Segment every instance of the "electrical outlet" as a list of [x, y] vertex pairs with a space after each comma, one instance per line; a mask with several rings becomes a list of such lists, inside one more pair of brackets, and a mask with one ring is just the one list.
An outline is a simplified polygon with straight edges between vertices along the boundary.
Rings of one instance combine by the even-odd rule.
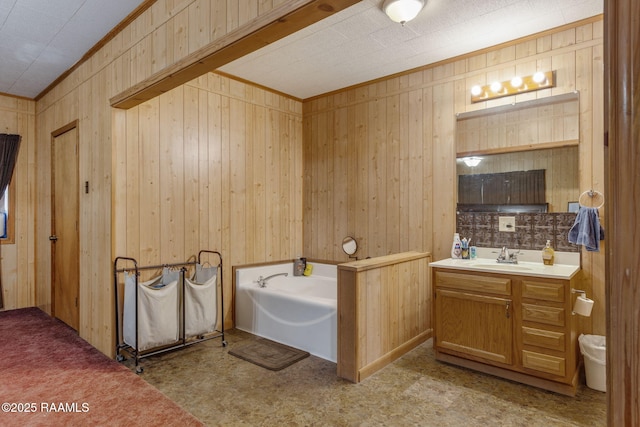
[[515, 217], [513, 216], [500, 216], [499, 219], [499, 231], [508, 232], [515, 232]]

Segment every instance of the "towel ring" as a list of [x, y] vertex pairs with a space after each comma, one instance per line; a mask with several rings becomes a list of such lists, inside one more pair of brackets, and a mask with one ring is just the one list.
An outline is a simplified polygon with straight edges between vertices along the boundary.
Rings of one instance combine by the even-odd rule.
[[[598, 209], [604, 205], [604, 196], [601, 192], [594, 190], [587, 190], [581, 194], [578, 201], [580, 206], [585, 207], [594, 207]], [[582, 198], [586, 195], [590, 196], [587, 198]], [[593, 205], [598, 204], [597, 207]], [[589, 201], [588, 203], [585, 201]]]

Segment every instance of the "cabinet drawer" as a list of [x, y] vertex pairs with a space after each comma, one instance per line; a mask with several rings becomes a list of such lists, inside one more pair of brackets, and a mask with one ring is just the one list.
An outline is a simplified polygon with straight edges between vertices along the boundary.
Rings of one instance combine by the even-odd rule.
[[523, 342], [525, 345], [529, 345], [541, 347], [553, 350], [561, 351], [565, 351], [565, 333], [550, 331], [527, 327], [523, 327], [522, 330], [523, 338]]
[[565, 286], [563, 283], [551, 282], [542, 282], [526, 280], [523, 280], [522, 285], [522, 297], [556, 302], [564, 302], [565, 298]]
[[524, 321], [528, 321], [542, 323], [557, 326], [565, 326], [565, 312], [564, 308], [542, 306], [531, 304], [526, 304], [522, 303], [522, 313]]
[[560, 376], [565, 377], [565, 358], [558, 357], [534, 352], [523, 350], [523, 367], [525, 368]]
[[485, 276], [481, 276], [470, 274], [465, 274], [437, 271], [435, 275], [435, 285], [439, 287], [445, 287], [454, 289], [479, 292], [492, 294], [505, 295], [511, 295], [511, 280], [508, 278], [501, 278]]

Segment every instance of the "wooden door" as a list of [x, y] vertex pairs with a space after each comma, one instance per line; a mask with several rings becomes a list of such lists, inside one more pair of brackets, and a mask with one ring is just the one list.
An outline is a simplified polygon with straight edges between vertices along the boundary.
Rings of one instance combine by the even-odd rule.
[[78, 305], [79, 289], [79, 194], [78, 161], [78, 137], [77, 130], [75, 126], [67, 130], [63, 129], [60, 133], [54, 133], [52, 140], [52, 231], [50, 238], [52, 245], [52, 307], [53, 315], [76, 330], [79, 326], [79, 309]]
[[436, 349], [440, 351], [458, 353], [471, 356], [477, 360], [481, 359], [511, 365], [513, 361], [513, 317], [510, 299], [439, 289], [436, 293], [435, 306], [435, 319]]

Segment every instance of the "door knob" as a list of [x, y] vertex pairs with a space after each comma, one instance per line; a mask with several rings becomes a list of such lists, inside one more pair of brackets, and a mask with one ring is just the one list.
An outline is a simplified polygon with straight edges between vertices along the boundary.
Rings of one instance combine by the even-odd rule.
[[49, 235], [49, 240], [54, 242], [58, 240], [58, 237], [55, 235], [51, 235], [50, 237]]

